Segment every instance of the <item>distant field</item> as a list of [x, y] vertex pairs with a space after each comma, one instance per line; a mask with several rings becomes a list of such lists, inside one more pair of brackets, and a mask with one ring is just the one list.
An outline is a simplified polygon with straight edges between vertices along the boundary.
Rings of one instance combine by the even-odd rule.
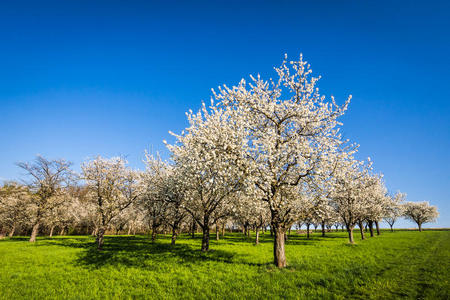
[[400, 298], [417, 299], [450, 299], [450, 231], [399, 231], [392, 233], [384, 230], [380, 236], [361, 241], [355, 230], [356, 245], [348, 245], [345, 232], [330, 232], [324, 239], [316, 232], [309, 241], [303, 236], [293, 234], [287, 243], [286, 250], [289, 266], [281, 271], [272, 265], [272, 244], [269, 234], [263, 235], [261, 245], [254, 246], [252, 239], [245, 238], [241, 233], [228, 234], [220, 242], [212, 241], [210, 252], [205, 254], [199, 251], [201, 239], [181, 236], [174, 248], [170, 244], [170, 238], [162, 236], [153, 245], [147, 236], [107, 236], [105, 244], [105, 250], [99, 253], [93, 245], [94, 238], [85, 236], [70, 236], [38, 239], [35, 245], [28, 243], [24, 237], [0, 240], [0, 299], [35, 298], [85, 299], [92, 298], [153, 298], [157, 299], [178, 298], [196, 299], [200, 298], [253, 299], [257, 298], [338, 299], [396, 299]]

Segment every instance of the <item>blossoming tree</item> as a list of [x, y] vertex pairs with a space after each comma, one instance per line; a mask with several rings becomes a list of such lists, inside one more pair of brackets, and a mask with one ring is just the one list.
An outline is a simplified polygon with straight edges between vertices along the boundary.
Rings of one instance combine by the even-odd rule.
[[433, 222], [436, 220], [439, 215], [438, 211], [436, 206], [432, 206], [426, 201], [422, 202], [406, 202], [403, 207], [405, 219], [406, 218], [413, 221], [418, 225], [419, 231], [422, 231], [422, 226], [424, 223]]

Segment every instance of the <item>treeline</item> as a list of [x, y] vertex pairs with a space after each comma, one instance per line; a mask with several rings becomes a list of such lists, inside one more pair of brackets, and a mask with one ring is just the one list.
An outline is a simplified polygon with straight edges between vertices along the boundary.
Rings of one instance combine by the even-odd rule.
[[299, 61], [285, 61], [276, 69], [277, 79], [265, 81], [258, 77], [252, 77], [248, 85], [244, 79], [235, 87], [224, 86], [214, 91], [210, 106], [203, 105], [200, 111], [187, 113], [189, 125], [180, 135], [174, 134], [176, 142], [168, 147], [171, 152], [171, 162], [146, 154], [146, 171], [131, 169], [122, 157], [107, 158], [97, 157], [82, 164], [80, 175], [71, 171], [71, 164], [64, 160], [49, 160], [39, 156], [34, 162], [17, 164], [28, 174], [26, 184], [4, 183], [0, 192], [1, 233], [12, 236], [15, 232], [30, 233], [32, 243], [41, 232], [52, 236], [56, 228], [60, 233], [66, 231], [96, 235], [98, 249], [102, 249], [105, 232], [151, 232], [154, 240], [158, 232], [171, 232], [173, 244], [180, 232], [194, 232], [198, 226], [202, 233], [202, 251], [209, 251], [210, 230], [215, 228], [217, 237], [224, 228], [242, 228], [243, 232], [256, 231], [255, 243], [259, 243], [259, 231], [269, 228], [274, 236], [274, 263], [279, 267], [286, 267], [285, 246], [286, 232], [295, 227], [321, 227], [323, 231], [344, 225], [348, 233], [350, 243], [354, 243], [354, 228], [359, 227], [362, 240], [365, 226], [379, 232], [379, 224], [383, 219], [392, 227], [398, 218], [403, 216], [416, 222], [420, 231], [423, 223], [430, 222], [438, 217], [437, 209], [426, 202], [414, 203], [405, 201], [405, 194], [387, 192], [382, 174], [374, 173], [370, 159], [363, 161], [354, 158], [359, 146], [341, 138], [339, 118], [347, 111], [351, 96], [343, 105], [337, 105], [333, 96], [328, 102], [316, 86], [318, 78], [312, 76], [309, 66], [300, 55]]

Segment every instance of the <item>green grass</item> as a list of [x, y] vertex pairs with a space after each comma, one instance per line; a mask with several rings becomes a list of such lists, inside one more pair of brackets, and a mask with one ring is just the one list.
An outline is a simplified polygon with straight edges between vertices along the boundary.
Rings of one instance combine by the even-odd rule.
[[229, 234], [219, 242], [212, 241], [210, 253], [200, 253], [200, 237], [193, 240], [186, 236], [182, 236], [175, 247], [171, 247], [169, 237], [162, 237], [153, 245], [147, 236], [107, 236], [104, 251], [98, 252], [93, 245], [94, 238], [83, 236], [41, 238], [34, 244], [28, 243], [25, 237], [0, 240], [0, 299], [35, 298], [83, 299], [92, 298], [153, 298], [157, 299], [178, 298], [196, 299], [201, 298], [252, 299], [258, 298], [335, 299], [450, 299], [450, 231], [399, 231], [392, 233], [384, 231], [381, 236], [372, 238], [349, 245], [346, 234], [341, 232], [328, 233], [328, 237], [322, 238], [319, 233], [313, 235], [311, 240], [306, 240], [304, 236], [292, 235], [286, 246], [286, 252], [289, 266], [281, 271], [272, 265], [272, 243], [269, 235], [262, 236], [262, 243], [256, 246], [241, 234]]

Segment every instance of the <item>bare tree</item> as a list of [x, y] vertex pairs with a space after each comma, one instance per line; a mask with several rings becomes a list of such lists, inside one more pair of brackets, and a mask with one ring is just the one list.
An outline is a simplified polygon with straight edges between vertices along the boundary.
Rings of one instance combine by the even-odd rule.
[[45, 213], [61, 204], [61, 195], [65, 193], [73, 178], [73, 174], [70, 168], [71, 163], [63, 159], [53, 160], [48, 160], [42, 156], [38, 155], [34, 161], [30, 163], [21, 162], [16, 165], [26, 171], [26, 175], [29, 177], [29, 181], [25, 181], [33, 195], [32, 200], [36, 207], [35, 212], [32, 233], [29, 241], [34, 243]]

